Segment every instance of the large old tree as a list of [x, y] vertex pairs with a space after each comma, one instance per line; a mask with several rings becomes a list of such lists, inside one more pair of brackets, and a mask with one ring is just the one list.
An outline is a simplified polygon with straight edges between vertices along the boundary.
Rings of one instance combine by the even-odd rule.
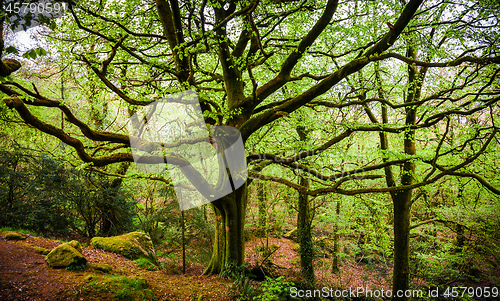
[[[104, 108], [111, 117], [91, 120], [79, 115], [78, 104], [39, 92], [36, 86], [9, 80], [0, 83], [0, 91], [7, 96], [3, 101], [9, 108], [14, 109], [25, 123], [59, 139], [74, 149], [80, 159], [96, 168], [133, 160], [128, 134], [123, 125], [115, 120], [133, 113], [137, 108], [177, 92], [192, 89], [197, 91], [207, 124], [232, 126], [239, 129], [245, 142], [252, 176], [279, 182], [297, 189], [304, 195], [377, 193], [391, 193], [394, 205], [395, 249], [394, 291], [408, 288], [408, 253], [412, 191], [447, 176], [472, 177], [492, 191], [498, 192], [483, 176], [466, 171], [467, 166], [491, 148], [497, 131], [498, 107], [498, 35], [494, 4], [452, 3], [445, 1], [309, 1], [305, 0], [229, 1], [81, 1], [59, 20], [59, 26], [48, 38], [57, 64], [89, 95], [84, 101], [94, 109], [93, 114], [104, 114], [95, 108]], [[218, 274], [229, 261], [242, 265], [244, 258], [243, 230], [247, 201], [247, 184], [230, 194], [212, 203], [216, 216], [216, 237], [211, 261], [205, 272]], [[380, 151], [357, 160], [358, 167], [335, 157], [355, 137], [377, 141]], [[457, 120], [469, 117], [481, 118], [479, 124], [466, 140], [451, 142], [448, 134]], [[307, 175], [313, 180], [308, 187], [301, 186], [290, 177], [265, 174], [266, 166], [277, 164], [289, 170], [301, 170], [300, 177]], [[64, 114], [65, 128], [59, 122], [36, 115], [34, 107], [54, 108]], [[4, 59], [0, 67], [0, 76], [8, 76], [20, 67], [14, 59]], [[303, 139], [298, 139], [295, 130], [299, 125], [305, 127]], [[430, 142], [424, 147], [418, 144], [419, 135]], [[470, 147], [470, 152], [461, 159], [457, 153]], [[443, 163], [444, 156], [453, 156], [456, 161]], [[174, 157], [169, 162], [185, 163], [182, 158]], [[425, 149], [425, 156], [418, 156], [418, 148]], [[0, 44], [2, 54], [6, 46], [2, 37]], [[399, 166], [399, 174], [392, 170]]]

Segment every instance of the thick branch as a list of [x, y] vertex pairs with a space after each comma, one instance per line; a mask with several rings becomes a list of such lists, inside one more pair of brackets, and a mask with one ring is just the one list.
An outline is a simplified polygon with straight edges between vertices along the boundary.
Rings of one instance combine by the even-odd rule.
[[322, 15], [308, 34], [302, 39], [297, 47], [287, 58], [282, 65], [279, 74], [273, 79], [261, 87], [256, 92], [257, 100], [254, 106], [258, 105], [261, 102], [284, 85], [286, 83], [290, 80], [290, 75], [293, 69], [304, 54], [307, 48], [311, 46], [317, 38], [324, 30], [331, 20], [337, 8], [338, 1], [329, 0]]
[[[378, 54], [388, 49], [396, 40], [404, 28], [409, 22], [423, 0], [412, 0], [406, 6], [392, 29], [383, 37], [381, 41], [376, 44], [371, 48], [361, 57], [353, 60], [342, 67], [326, 78], [303, 93], [293, 98], [285, 103], [251, 118], [241, 126], [240, 130], [244, 139], [248, 138], [251, 134], [259, 128], [281, 117], [280, 111], [290, 113], [311, 101], [317, 97], [325, 93], [332, 87], [349, 75], [360, 70], [365, 66], [370, 63], [369, 57], [374, 54]], [[282, 87], [279, 83], [273, 83], [273, 81], [278, 81], [283, 80], [279, 76], [266, 85]], [[265, 93], [276, 91], [272, 89]]]

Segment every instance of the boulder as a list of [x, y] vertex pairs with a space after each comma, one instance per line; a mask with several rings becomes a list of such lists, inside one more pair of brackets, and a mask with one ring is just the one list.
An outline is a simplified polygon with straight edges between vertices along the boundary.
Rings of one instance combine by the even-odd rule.
[[76, 241], [71, 241], [73, 242], [61, 244], [48, 253], [45, 259], [49, 266], [55, 268], [63, 268], [71, 266], [77, 266], [86, 264], [87, 260], [82, 254], [80, 244]]
[[144, 233], [138, 232], [132, 232], [123, 235], [110, 237], [93, 237], [90, 243], [92, 247], [115, 253], [120, 254], [129, 259], [134, 260], [142, 257], [149, 259], [153, 262], [157, 262], [152, 242], [150, 237]]
[[46, 255], [50, 253], [50, 250], [47, 249], [42, 247], [36, 246], [32, 246], [33, 249], [38, 253], [44, 255]]
[[26, 236], [20, 233], [12, 231], [6, 231], [5, 234], [4, 238], [7, 240], [22, 240], [26, 239]]
[[73, 240], [68, 243], [68, 244], [74, 248], [81, 253], [82, 253], [82, 249], [80, 243], [78, 242], [79, 241]]
[[286, 237], [284, 238], [289, 238], [293, 239], [297, 237], [297, 227], [294, 227], [294, 228], [282, 236]]

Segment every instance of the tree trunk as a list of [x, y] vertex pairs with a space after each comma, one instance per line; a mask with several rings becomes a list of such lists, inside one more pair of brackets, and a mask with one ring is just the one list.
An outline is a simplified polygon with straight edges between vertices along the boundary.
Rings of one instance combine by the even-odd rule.
[[266, 236], [267, 237], [267, 202], [264, 183], [262, 181], [258, 181], [255, 183], [257, 188], [258, 210], [258, 228], [257, 235], [260, 237]]
[[185, 274], [186, 270], [186, 253], [185, 234], [185, 218], [184, 211], [181, 211], [181, 222], [182, 240], [182, 273]]
[[332, 266], [332, 273], [336, 274], [340, 271], [339, 266], [339, 260], [338, 256], [339, 250], [339, 228], [340, 208], [341, 203], [338, 199], [336, 206], [336, 222], [335, 222], [333, 231], [334, 237], [333, 253]]
[[[299, 252], [301, 260], [301, 274], [304, 280], [305, 284], [311, 288], [313, 288], [315, 284], [315, 277], [313, 264], [314, 254], [314, 246], [312, 241], [311, 228], [312, 219], [311, 216], [311, 210], [308, 195], [299, 191], [297, 225], [298, 239], [300, 246]], [[307, 141], [307, 133], [303, 126], [298, 126], [296, 130], [301, 141]], [[309, 179], [300, 176], [300, 185], [304, 187], [309, 187]]]
[[[298, 217], [297, 222], [298, 238], [300, 246], [299, 250], [301, 261], [301, 274], [307, 286], [314, 287], [315, 281], [315, 277], [313, 264], [314, 254], [314, 246], [312, 241], [311, 228], [311, 216], [308, 195], [299, 192], [298, 205]], [[308, 187], [310, 181], [306, 178], [300, 178], [300, 186]]]
[[[391, 193], [394, 210], [394, 259], [393, 282], [393, 300], [408, 300], [404, 295], [409, 285], [409, 245], [410, 215], [412, 200], [412, 193], [413, 189], [407, 189]], [[409, 84], [408, 93], [405, 103], [410, 103], [420, 99], [421, 89], [425, 76], [427, 68], [423, 67], [419, 70], [414, 66], [408, 66], [408, 80]], [[403, 164], [401, 179], [401, 184], [404, 186], [413, 184], [415, 180], [415, 163], [408, 161]], [[415, 130], [410, 129], [404, 132], [404, 153], [407, 155], [416, 155]], [[405, 125], [412, 126], [416, 124], [416, 117], [418, 106], [407, 106], [405, 109]], [[414, 59], [416, 58], [416, 53], [410, 45], [407, 49], [407, 56]], [[397, 297], [399, 291], [403, 297]]]
[[232, 193], [211, 203], [215, 214], [215, 236], [212, 256], [209, 264], [203, 274], [218, 274], [222, 272], [226, 263], [233, 263], [239, 265], [244, 264], [244, 231], [245, 217], [247, 202], [247, 185], [246, 183]]
[[464, 227], [462, 224], [457, 223], [456, 226], [457, 239], [456, 244], [456, 251], [457, 253], [461, 253], [465, 244], [465, 240]]
[[[409, 281], [409, 239], [410, 221], [411, 199], [411, 190], [407, 191], [404, 191], [394, 194], [393, 198], [394, 218], [394, 256], [393, 279], [393, 300], [406, 300], [403, 293], [408, 289]], [[397, 291], [402, 291], [403, 297], [399, 298], [397, 296]]]

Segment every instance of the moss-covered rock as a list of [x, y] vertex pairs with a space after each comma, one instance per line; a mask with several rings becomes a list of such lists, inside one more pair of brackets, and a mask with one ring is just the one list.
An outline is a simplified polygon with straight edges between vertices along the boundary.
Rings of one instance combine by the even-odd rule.
[[59, 268], [63, 268], [71, 266], [76, 266], [85, 265], [87, 261], [80, 251], [72, 246], [74, 245], [78, 247], [80, 243], [76, 244], [72, 242], [72, 244], [68, 243], [61, 244], [48, 253], [45, 259], [50, 267]]
[[68, 244], [74, 248], [81, 253], [82, 253], [82, 249], [80, 243], [78, 242], [79, 241], [73, 240], [68, 243]]
[[89, 275], [85, 277], [85, 283], [82, 288], [82, 291], [87, 295], [96, 295], [102, 300], [158, 300], [153, 293], [148, 287], [149, 285], [145, 279], [134, 276], [130, 277], [114, 275]]
[[157, 262], [152, 242], [149, 236], [144, 233], [138, 232], [133, 232], [123, 235], [111, 237], [93, 237], [90, 243], [92, 247], [123, 255], [125, 257], [132, 260], [140, 258], [147, 258], [155, 263]]
[[50, 253], [50, 250], [47, 249], [42, 247], [36, 246], [32, 246], [32, 247], [35, 251], [36, 252], [43, 255], [46, 255]]
[[284, 233], [284, 237], [289, 239], [294, 240], [297, 238], [297, 227], [294, 227], [294, 228], [285, 234]]
[[112, 270], [112, 266], [108, 264], [97, 263], [93, 263], [92, 265], [91, 263], [92, 268], [98, 271], [100, 271], [106, 273], [110, 273]]
[[26, 236], [21, 233], [16, 232], [12, 231], [8, 231], [4, 232], [4, 238], [7, 240], [22, 240], [26, 239]]

